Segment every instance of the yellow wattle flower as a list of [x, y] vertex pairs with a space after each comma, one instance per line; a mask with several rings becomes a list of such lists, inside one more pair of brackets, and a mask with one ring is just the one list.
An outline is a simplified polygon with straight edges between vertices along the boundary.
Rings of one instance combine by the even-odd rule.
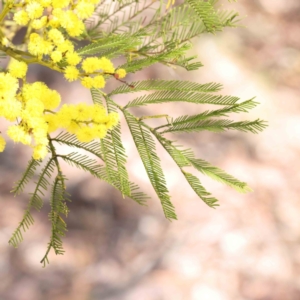
[[6, 143], [5, 139], [1, 136], [0, 137], [0, 152], [3, 152], [5, 148], [6, 144]]

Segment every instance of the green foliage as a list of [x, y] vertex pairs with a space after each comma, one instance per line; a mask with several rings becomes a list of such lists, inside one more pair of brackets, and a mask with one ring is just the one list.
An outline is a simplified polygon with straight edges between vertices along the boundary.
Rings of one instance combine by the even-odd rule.
[[137, 120], [134, 116], [127, 111], [123, 110], [124, 114], [138, 151], [144, 165], [145, 169], [153, 187], [161, 202], [164, 213], [167, 219], [176, 219], [176, 215], [174, 209], [174, 207], [170, 201], [170, 197], [167, 189], [163, 171], [160, 164], [160, 160], [155, 150], [155, 144], [153, 139], [148, 129], [142, 127], [142, 123]]
[[[241, 102], [238, 97], [217, 94], [223, 87], [218, 83], [201, 83], [185, 81], [156, 79], [130, 82], [119, 80], [123, 83], [106, 94], [100, 90], [92, 89], [91, 94], [94, 103], [104, 104], [109, 112], [120, 112], [126, 121], [138, 152], [150, 181], [161, 203], [165, 217], [170, 220], [177, 218], [170, 196], [159, 156], [156, 151], [156, 143], [160, 144], [174, 161], [190, 186], [204, 203], [211, 207], [219, 206], [218, 201], [203, 186], [198, 177], [188, 172], [186, 168], [191, 168], [200, 173], [229, 186], [242, 193], [250, 191], [246, 183], [242, 182], [206, 161], [195, 157], [191, 149], [184, 149], [166, 137], [166, 134], [198, 132], [205, 130], [216, 132], [235, 130], [256, 133], [264, 129], [267, 124], [260, 120], [236, 122], [228, 118], [229, 114], [247, 112], [258, 104], [252, 99]], [[186, 52], [191, 46], [190, 39], [205, 33], [215, 33], [226, 27], [236, 26], [237, 12], [216, 10], [217, 0], [188, 0], [184, 3], [166, 10], [164, 1], [137, 1], [133, 0], [115, 1], [100, 1], [95, 17], [86, 20], [87, 29], [85, 35], [80, 38], [88, 43], [77, 51], [83, 56], [95, 55], [100, 57], [104, 55], [110, 58], [122, 57], [127, 60], [121, 67], [126, 69], [127, 73], [134, 73], [154, 64], [159, 63], [169, 66], [179, 66], [193, 71], [203, 65], [199, 62], [193, 62], [194, 57], [186, 57]], [[53, 248], [56, 254], [63, 254], [62, 239], [67, 229], [63, 217], [68, 215], [67, 201], [69, 200], [65, 185], [66, 179], [59, 165], [61, 160], [98, 178], [105, 181], [117, 189], [124, 196], [132, 199], [143, 206], [148, 196], [140, 191], [139, 187], [130, 181], [126, 164], [127, 156], [123, 145], [121, 123], [102, 140], [89, 143], [79, 142], [74, 135], [67, 133], [60, 133], [55, 137], [50, 137], [50, 158], [39, 173], [37, 169], [43, 162], [31, 160], [24, 174], [12, 190], [16, 194], [21, 193], [28, 182], [37, 174], [36, 188], [31, 196], [23, 218], [9, 242], [16, 248], [23, 239], [22, 234], [34, 221], [30, 211], [32, 207], [38, 210], [42, 207], [45, 190], [52, 184], [50, 200], [51, 209], [49, 217], [52, 226], [50, 239], [46, 253], [41, 262], [45, 265], [48, 261], [49, 251]], [[208, 104], [219, 107], [218, 109], [208, 110], [192, 115], [185, 115], [174, 118], [167, 114], [158, 114], [154, 108], [152, 115], [138, 118], [131, 109], [147, 105], [175, 102], [185, 102], [199, 105]], [[59, 155], [53, 144], [65, 145], [72, 148], [85, 150], [88, 156], [74, 152], [67, 155]], [[145, 92], [145, 94], [137, 97], [120, 106], [116, 100], [126, 94], [133, 95], [138, 92]], [[165, 118], [167, 122], [157, 127], [151, 127], [146, 120], [154, 118]]]
[[[126, 167], [127, 158], [125, 150], [121, 138], [121, 127], [119, 123], [101, 142], [101, 148], [103, 155], [105, 158], [107, 173], [110, 179], [111, 180], [115, 179], [119, 182], [122, 194], [130, 196], [131, 192], [130, 186], [129, 177]], [[113, 102], [109, 98], [105, 97], [108, 111], [109, 112], [117, 111], [117, 108]]]
[[[22, 229], [24, 233], [34, 222], [34, 220], [31, 214], [31, 208], [34, 208], [39, 211], [43, 205], [43, 200], [44, 194], [43, 190], [46, 191], [50, 182], [52, 174], [55, 170], [55, 166], [53, 158], [50, 158], [41, 171], [38, 176], [38, 180], [39, 181], [35, 182], [36, 186], [33, 193], [29, 195], [31, 195], [29, 202], [22, 219], [17, 228], [10, 239], [8, 243], [16, 248], [23, 239], [22, 232]], [[40, 162], [31, 161], [28, 166], [24, 174], [21, 179], [17, 183], [14, 189], [15, 193], [21, 191], [29, 180], [27, 179], [29, 174], [33, 175], [35, 171], [36, 165]], [[26, 180], [23, 179], [26, 178]]]
[[232, 105], [236, 103], [239, 99], [238, 97], [224, 96], [215, 95], [207, 94], [199, 94], [196, 92], [174, 91], [162, 91], [139, 97], [130, 102], [126, 106], [126, 108], [131, 107], [136, 107], [145, 105], [150, 104], [164, 103], [171, 102], [188, 102], [198, 104], [203, 104], [226, 105]]
[[110, 96], [120, 94], [132, 93], [136, 92], [145, 91], [169, 91], [202, 92], [216, 92], [221, 90], [222, 86], [218, 83], [213, 83], [201, 84], [193, 82], [185, 81], [151, 80], [146, 80], [144, 81], [132, 82], [130, 86], [126, 85], [122, 85], [112, 91], [108, 95]]
[[37, 167], [40, 166], [40, 162], [32, 158], [29, 162], [27, 167], [21, 179], [16, 182], [11, 192], [15, 194], [13, 195], [17, 195], [21, 193], [22, 193], [26, 185], [34, 175]]
[[54, 181], [51, 193], [51, 198], [50, 202], [51, 210], [49, 214], [49, 219], [51, 222], [52, 228], [51, 232], [51, 236], [46, 253], [41, 262], [44, 266], [49, 263], [48, 256], [49, 251], [53, 248], [56, 254], [64, 254], [61, 237], [63, 237], [67, 231], [66, 224], [61, 215], [67, 216], [69, 211], [65, 201], [69, 201], [67, 193], [65, 191], [65, 177], [59, 172]]
[[182, 121], [177, 122], [172, 124], [169, 124], [168, 128], [161, 133], [174, 132], [187, 132], [187, 133], [200, 131], [205, 130], [216, 132], [220, 132], [231, 129], [234, 129], [242, 131], [249, 131], [253, 133], [256, 133], [263, 130], [265, 127], [265, 122], [258, 119], [254, 121], [248, 121], [236, 122], [229, 120], [216, 120], [210, 119], [206, 120], [194, 121], [192, 117], [192, 121], [188, 122], [188, 120]]

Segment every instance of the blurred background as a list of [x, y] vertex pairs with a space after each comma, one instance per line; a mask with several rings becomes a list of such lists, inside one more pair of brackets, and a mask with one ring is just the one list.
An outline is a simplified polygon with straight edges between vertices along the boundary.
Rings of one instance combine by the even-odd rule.
[[[0, 188], [0, 300], [7, 300], [186, 300], [300, 300], [300, 114], [300, 0], [275, 1], [271, 0], [240, 1], [232, 6], [245, 17], [242, 22], [245, 28], [227, 29], [215, 36], [206, 35], [194, 40], [193, 54], [197, 54], [204, 67], [192, 72], [170, 69], [158, 65], [127, 77], [128, 81], [153, 78], [189, 80], [204, 83], [212, 81], [223, 83], [222, 94], [234, 95], [246, 100], [255, 96], [260, 105], [248, 114], [235, 116], [236, 120], [254, 119], [258, 118], [267, 120], [269, 125], [265, 131], [257, 135], [234, 132], [181, 135], [176, 138], [185, 146], [193, 148], [198, 156], [220, 167], [241, 180], [248, 182], [254, 191], [246, 195], [240, 194], [229, 188], [205, 178], [200, 178], [208, 190], [220, 200], [220, 207], [214, 210], [206, 206], [187, 185], [171, 159], [158, 147], [167, 176], [167, 181], [179, 219], [171, 223], [164, 219], [159, 201], [152, 190], [127, 129], [124, 123], [124, 142], [129, 155], [128, 164], [131, 178], [152, 196], [147, 207], [139, 206], [131, 200], [122, 198], [119, 193], [109, 186], [81, 172], [64, 165], [72, 200], [69, 206], [71, 211], [67, 220], [68, 232], [64, 240], [65, 256], [50, 255], [50, 264], [44, 270], [39, 262], [43, 256], [50, 236], [48, 217], [49, 205], [48, 200], [40, 213], [34, 212], [35, 223], [24, 236], [24, 241], [17, 250], [8, 245], [8, 240], [21, 218], [28, 199], [26, 192], [31, 192], [34, 186], [30, 184], [23, 194], [15, 198], [10, 194], [12, 185], [24, 170], [31, 153], [26, 147], [10, 144], [0, 158], [1, 167]], [[66, 84], [63, 78], [38, 66], [32, 66], [28, 81], [42, 80], [60, 92], [65, 102], [91, 101], [89, 92], [76, 83]], [[170, 115], [193, 113], [196, 107], [181, 103], [173, 106], [154, 107], [157, 111], [167, 109]], [[6, 124], [1, 123], [3, 132]], [[139, 111], [146, 115], [146, 109]]]

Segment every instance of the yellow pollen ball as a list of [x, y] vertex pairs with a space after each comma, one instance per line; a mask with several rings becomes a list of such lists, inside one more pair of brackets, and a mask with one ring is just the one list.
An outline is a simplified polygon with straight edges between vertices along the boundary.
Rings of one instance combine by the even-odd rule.
[[103, 76], [101, 75], [97, 75], [99, 76], [95, 76], [93, 79], [93, 87], [96, 88], [103, 88], [105, 85], [105, 80]]
[[75, 52], [68, 52], [66, 55], [66, 59], [68, 64], [72, 66], [74, 66], [81, 62], [81, 57]]
[[72, 81], [77, 80], [79, 75], [79, 70], [75, 68], [77, 67], [71, 66], [67, 66], [65, 70], [64, 76], [67, 80], [71, 82]]
[[26, 75], [28, 68], [27, 64], [24, 62], [12, 59], [8, 67], [9, 71], [9, 72], [13, 77], [20, 78], [24, 78]]
[[76, 135], [77, 139], [81, 142], [89, 142], [93, 140], [96, 136], [94, 134], [94, 130], [90, 127], [81, 127], [76, 133]]
[[50, 56], [52, 60], [52, 61], [57, 63], [57, 62], [61, 61], [62, 57], [62, 53], [59, 51], [53, 51]]
[[29, 18], [32, 19], [36, 19], [42, 16], [44, 9], [38, 2], [33, 2], [28, 4], [27, 3], [26, 9], [25, 9], [28, 14]]
[[46, 146], [42, 144], [39, 144], [35, 146], [34, 149], [33, 153], [33, 157], [35, 160], [39, 160], [45, 158], [45, 157], [47, 154], [48, 153], [47, 148]]
[[81, 84], [85, 87], [89, 89], [93, 87], [93, 78], [89, 77], [85, 77], [81, 80]]
[[0, 152], [3, 152], [5, 148], [6, 144], [6, 143], [5, 139], [1, 136], [0, 137]]
[[30, 20], [27, 12], [23, 10], [19, 10], [21, 11], [16, 12], [14, 15], [13, 19], [18, 25], [25, 26], [28, 24], [29, 20]]
[[119, 69], [114, 73], [117, 74], [118, 77], [116, 78], [120, 78], [120, 79], [125, 77], [126, 75], [127, 74], [125, 69]]
[[20, 142], [26, 145], [29, 145], [31, 142], [31, 137], [28, 133], [24, 128], [24, 127], [17, 125], [13, 125], [15, 126], [10, 126], [7, 131], [7, 135], [15, 142]]
[[77, 14], [81, 19], [85, 19], [91, 17], [95, 9], [95, 7], [92, 3], [88, 3], [84, 1], [80, 1], [76, 6]]

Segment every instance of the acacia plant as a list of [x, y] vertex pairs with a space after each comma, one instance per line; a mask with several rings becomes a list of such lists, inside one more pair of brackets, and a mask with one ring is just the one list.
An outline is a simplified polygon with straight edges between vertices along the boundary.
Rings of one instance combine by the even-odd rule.
[[[180, 67], [192, 72], [203, 65], [185, 53], [191, 48], [191, 39], [202, 34], [215, 33], [226, 27], [237, 26], [238, 15], [235, 11], [217, 10], [216, 5], [218, 0], [188, 0], [175, 4], [173, 0], [118, 0], [2, 0], [0, 19], [0, 44], [1, 58], [10, 57], [8, 66], [0, 71], [0, 115], [10, 122], [6, 135], [16, 143], [21, 143], [33, 149], [33, 154], [23, 175], [14, 185], [12, 192], [17, 195], [23, 191], [26, 184], [35, 176], [35, 188], [29, 195], [29, 201], [23, 217], [9, 241], [16, 248], [23, 239], [22, 235], [33, 223], [32, 209], [40, 210], [43, 205], [45, 190], [51, 188], [49, 218], [52, 226], [50, 240], [41, 264], [48, 264], [48, 255], [51, 248], [58, 254], [63, 254], [62, 238], [67, 228], [64, 218], [69, 212], [67, 205], [69, 198], [66, 188], [66, 178], [60, 165], [61, 161], [83, 170], [115, 187], [123, 195], [143, 205], [148, 197], [135, 183], [130, 181], [126, 165], [126, 155], [122, 140], [119, 118], [125, 118], [133, 139], [150, 181], [161, 203], [166, 219], [176, 219], [176, 213], [170, 198], [160, 160], [156, 152], [156, 143], [160, 143], [174, 161], [195, 193], [210, 207], [218, 206], [217, 200], [207, 191], [198, 178], [187, 171], [185, 167], [193, 167], [201, 173], [230, 186], [240, 192], [246, 192], [250, 190], [246, 183], [242, 182], [202, 159], [196, 158], [191, 149], [185, 149], [167, 137], [167, 133], [188, 133], [206, 130], [217, 132], [235, 130], [256, 133], [266, 127], [262, 120], [236, 122], [226, 117], [231, 113], [247, 112], [258, 104], [252, 99], [241, 102], [238, 97], [215, 94], [221, 90], [221, 84], [158, 79], [129, 82], [127, 74], [137, 72], [157, 63], [172, 67]], [[62, 74], [67, 82], [79, 80], [91, 93], [91, 103], [62, 104], [59, 92], [49, 89], [44, 82], [28, 82], [26, 78], [28, 67], [33, 64], [38, 64]], [[174, 102], [185, 102], [199, 104], [200, 110], [194, 115], [185, 115], [175, 118], [166, 113], [154, 110], [147, 116], [137, 117], [132, 109], [147, 105]], [[108, 79], [120, 83], [117, 87], [107, 92], [102, 91]], [[57, 144], [70, 146], [70, 154], [60, 155], [56, 149]], [[25, 32], [22, 43], [17, 45], [12, 41], [22, 27]], [[116, 100], [124, 94], [133, 94], [132, 100], [121, 105]], [[147, 120], [160, 117], [165, 121], [163, 125], [152, 127]], [[111, 59], [123, 57], [124, 64], [115, 67]], [[201, 104], [210, 104], [218, 108], [201, 111]], [[6, 141], [0, 135], [0, 150], [4, 152]], [[75, 149], [84, 149], [88, 155], [79, 154]]]

